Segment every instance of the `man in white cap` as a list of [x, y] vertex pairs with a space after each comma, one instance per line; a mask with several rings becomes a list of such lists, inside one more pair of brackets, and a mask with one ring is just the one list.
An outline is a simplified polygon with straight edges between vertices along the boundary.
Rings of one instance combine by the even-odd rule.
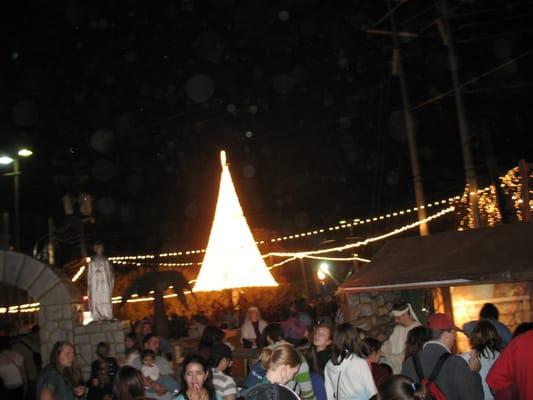
[[393, 304], [393, 309], [390, 316], [394, 317], [396, 325], [390, 337], [382, 346], [382, 352], [387, 362], [393, 370], [393, 374], [399, 374], [401, 370], [405, 355], [405, 351], [407, 335], [410, 330], [421, 325], [410, 304], [405, 302]]

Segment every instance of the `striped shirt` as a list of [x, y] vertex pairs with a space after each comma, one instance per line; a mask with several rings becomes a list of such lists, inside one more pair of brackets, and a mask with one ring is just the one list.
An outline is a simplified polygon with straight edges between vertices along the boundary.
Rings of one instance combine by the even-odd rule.
[[233, 378], [221, 372], [214, 368], [212, 370], [212, 382], [215, 389], [217, 395], [223, 398], [230, 395], [237, 395], [237, 389], [236, 384]]

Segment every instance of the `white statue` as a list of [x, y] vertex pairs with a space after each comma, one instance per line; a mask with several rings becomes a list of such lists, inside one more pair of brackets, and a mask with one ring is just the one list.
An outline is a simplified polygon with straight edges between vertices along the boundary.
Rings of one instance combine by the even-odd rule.
[[113, 320], [112, 305], [112, 292], [114, 284], [114, 277], [112, 265], [103, 254], [104, 247], [101, 242], [94, 243], [94, 250], [95, 254], [92, 258], [88, 266], [88, 295], [89, 309], [92, 315], [93, 321]]

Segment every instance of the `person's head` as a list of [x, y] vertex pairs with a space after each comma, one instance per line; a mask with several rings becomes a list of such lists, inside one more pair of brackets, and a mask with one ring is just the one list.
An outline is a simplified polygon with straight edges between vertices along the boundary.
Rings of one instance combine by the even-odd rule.
[[265, 328], [262, 333], [261, 342], [267, 345], [280, 342], [285, 340], [285, 334], [282, 327], [280, 323], [269, 323]]
[[104, 244], [100, 241], [96, 241], [95, 243], [94, 241], [93, 247], [94, 253], [98, 255], [102, 255], [104, 250]]
[[423, 349], [423, 345], [428, 341], [431, 340], [431, 335], [430, 331], [427, 327], [423, 326], [417, 326], [409, 331], [407, 334], [406, 344], [405, 351], [405, 359], [409, 358], [415, 354], [419, 353]]
[[366, 338], [361, 341], [360, 346], [360, 353], [363, 358], [367, 359], [371, 362], [378, 363], [381, 357], [381, 352], [382, 342], [376, 339], [372, 338]]
[[109, 345], [105, 342], [102, 342], [98, 343], [96, 351], [97, 356], [101, 358], [104, 358], [108, 356], [110, 350]]
[[378, 393], [377, 400], [424, 400], [428, 397], [424, 392], [424, 387], [417, 388], [414, 384], [408, 377], [401, 375], [392, 375], [382, 378], [377, 386]]
[[142, 326], [142, 322], [138, 321], [133, 324], [131, 329], [132, 333], [139, 337], [141, 336]]
[[498, 320], [499, 316], [499, 312], [495, 305], [491, 303], [485, 303], [482, 307], [480, 311], [479, 315], [481, 319], [491, 319]]
[[146, 366], [153, 366], [153, 365], [155, 361], [156, 355], [154, 351], [149, 349], [146, 349], [142, 351], [141, 356], [142, 364]]
[[337, 327], [334, 335], [331, 361], [336, 365], [340, 364], [348, 356], [353, 353], [358, 354], [359, 352], [359, 337], [356, 330], [352, 324], [348, 323], [342, 323]]
[[450, 316], [446, 314], [438, 313], [434, 313], [428, 317], [427, 322], [427, 326], [430, 330], [430, 334], [431, 340], [439, 341], [450, 350], [451, 350], [455, 342], [456, 332], [461, 330], [455, 326]]
[[148, 349], [153, 351], [156, 355], [159, 354], [159, 350], [160, 342], [158, 337], [153, 335], [148, 335], [143, 338], [143, 349]]
[[183, 364], [182, 375], [182, 385], [181, 393], [185, 393], [190, 389], [192, 390], [202, 388], [206, 389], [211, 395], [214, 390], [211, 384], [209, 369], [207, 366], [206, 361], [199, 355], [193, 354], [186, 357]]
[[252, 307], [250, 307], [247, 311], [246, 319], [251, 322], [258, 322], [260, 319], [260, 313], [258, 308], [254, 306]]
[[142, 373], [138, 370], [130, 366], [123, 366], [118, 370], [113, 382], [113, 399], [118, 400], [134, 400], [144, 398], [145, 394], [144, 385], [144, 381]]
[[365, 329], [359, 327], [355, 327], [355, 331], [356, 331], [358, 337], [358, 341], [362, 341], [364, 339], [368, 337], [366, 330], [363, 330]]
[[393, 317], [396, 324], [402, 326], [407, 327], [411, 325], [414, 321], [413, 317], [411, 313], [409, 304], [405, 302], [398, 302], [393, 305], [391, 314]]
[[70, 342], [64, 341], [57, 341], [54, 345], [51, 351], [50, 358], [50, 364], [60, 371], [66, 368], [72, 367], [75, 361], [75, 353], [74, 346]]
[[503, 347], [503, 342], [494, 325], [490, 322], [485, 320], [481, 320], [475, 326], [470, 336], [470, 342], [472, 349], [476, 350], [477, 353], [485, 357], [489, 356], [489, 352], [493, 353], [501, 351]]
[[141, 325], [141, 327], [140, 332], [141, 336], [145, 336], [153, 334], [152, 333], [152, 326], [150, 322], [148, 321], [143, 321]]
[[293, 379], [301, 364], [301, 358], [294, 346], [288, 343], [281, 343], [272, 348], [264, 348], [261, 352], [260, 361], [267, 371], [266, 376], [271, 383], [285, 384]]
[[214, 345], [210, 353], [210, 357], [209, 364], [220, 371], [224, 371], [231, 365], [232, 361], [232, 351], [230, 347], [224, 343], [220, 342]]
[[330, 326], [325, 324], [321, 324], [314, 327], [313, 335], [312, 342], [313, 340], [313, 345], [317, 351], [321, 351], [325, 349], [331, 345], [333, 337], [332, 336], [332, 330]]
[[206, 346], [210, 348], [216, 343], [220, 342], [224, 339], [225, 333], [221, 329], [216, 326], [212, 325], [207, 325], [204, 329], [203, 333], [200, 339], [200, 346]]
[[127, 333], [125, 337], [125, 347], [126, 351], [137, 349], [138, 345], [137, 339], [134, 333]]
[[526, 322], [519, 324], [515, 329], [513, 333], [513, 338], [515, 338], [520, 335], [528, 331], [533, 329], [533, 322]]

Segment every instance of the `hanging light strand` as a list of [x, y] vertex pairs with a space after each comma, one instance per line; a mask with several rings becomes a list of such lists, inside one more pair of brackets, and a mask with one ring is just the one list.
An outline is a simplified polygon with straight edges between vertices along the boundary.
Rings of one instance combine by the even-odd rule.
[[[343, 230], [370, 223], [377, 222], [412, 213], [417, 211], [418, 207], [412, 207], [364, 219], [342, 220], [342, 223], [335, 225], [298, 233], [276, 237], [267, 240], [255, 241], [258, 245], [283, 241], [299, 239], [328, 232]], [[160, 258], [192, 255], [205, 253], [205, 248], [203, 249], [187, 250], [164, 252], [157, 254]], [[110, 261], [114, 262], [118, 261], [155, 259], [156, 254], [146, 254], [144, 255], [135, 255], [117, 256], [109, 257]], [[454, 196], [425, 204], [420, 207], [422, 209], [435, 207], [446, 204], [451, 205], [461, 200], [461, 196]], [[491, 189], [490, 187], [486, 187], [477, 191], [478, 195]]]
[[358, 242], [336, 247], [326, 249], [316, 250], [305, 252], [274, 252], [268, 253], [268, 256], [287, 257], [291, 257], [302, 258], [310, 255], [325, 254], [333, 252], [340, 252], [358, 247], [364, 246], [369, 244], [398, 234], [419, 226], [420, 224], [428, 222], [451, 212], [455, 210], [456, 207], [450, 206], [426, 218], [403, 226], [387, 233], [366, 239]]

